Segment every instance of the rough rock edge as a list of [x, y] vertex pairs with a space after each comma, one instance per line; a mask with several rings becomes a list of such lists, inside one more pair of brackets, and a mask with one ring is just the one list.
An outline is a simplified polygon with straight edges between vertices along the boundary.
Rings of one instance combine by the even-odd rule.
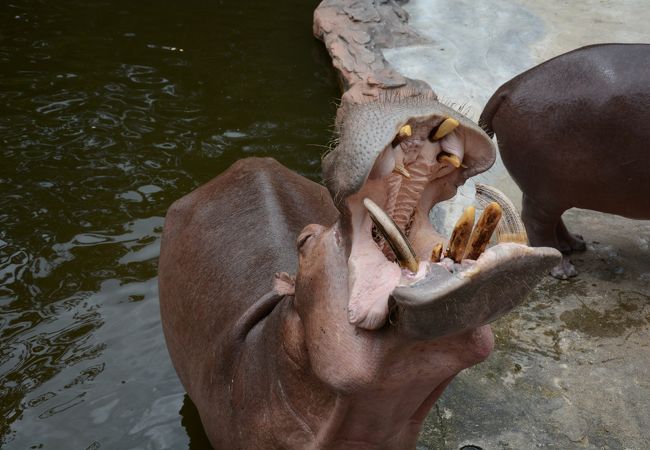
[[431, 87], [423, 81], [406, 78], [395, 70], [384, 58], [381, 49], [402, 46], [429, 43], [429, 41], [408, 25], [408, 13], [394, 0], [323, 0], [314, 12], [314, 35], [324, 43], [332, 59], [333, 66], [337, 70], [343, 93], [342, 103], [359, 103], [378, 96], [387, 91], [404, 94], [408, 96], [424, 93], [433, 93]]

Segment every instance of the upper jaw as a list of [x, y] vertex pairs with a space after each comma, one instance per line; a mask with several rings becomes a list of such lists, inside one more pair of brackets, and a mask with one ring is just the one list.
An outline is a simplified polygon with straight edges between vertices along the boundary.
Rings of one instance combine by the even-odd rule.
[[[366, 103], [354, 104], [344, 104], [339, 113], [336, 130], [338, 136], [336, 147], [323, 158], [322, 164], [324, 181], [331, 194], [335, 204], [342, 214], [347, 214], [345, 200], [358, 193], [372, 176], [377, 163], [388, 149], [397, 148], [400, 131], [406, 125], [410, 125], [412, 133], [411, 140], [419, 139], [423, 142], [430, 141], [429, 150], [436, 154], [442, 150], [443, 141], [448, 153], [463, 152], [461, 159], [464, 165], [453, 174], [453, 179], [448, 181], [458, 187], [468, 178], [486, 170], [495, 162], [496, 149], [492, 141], [479, 126], [455, 110], [439, 102], [434, 94], [409, 97], [380, 98]], [[451, 117], [458, 124], [453, 133], [443, 140], [436, 137], [435, 133], [443, 122]], [[382, 169], [392, 171], [396, 160], [388, 157]]]

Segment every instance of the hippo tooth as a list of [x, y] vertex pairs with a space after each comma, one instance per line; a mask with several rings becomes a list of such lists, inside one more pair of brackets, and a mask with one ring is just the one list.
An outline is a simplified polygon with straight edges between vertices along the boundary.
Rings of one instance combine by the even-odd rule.
[[459, 122], [455, 119], [449, 117], [441, 123], [432, 137], [432, 140], [439, 140], [451, 132], [457, 127], [459, 126]]
[[399, 129], [397, 136], [393, 139], [392, 146], [393, 148], [397, 148], [404, 141], [411, 136], [412, 136], [412, 129], [410, 125], [406, 124]]
[[451, 155], [446, 153], [442, 153], [438, 155], [437, 160], [440, 163], [446, 162], [457, 168], [461, 167], [462, 163], [459, 157], [455, 155]]
[[472, 206], [468, 206], [464, 211], [456, 223], [449, 242], [449, 247], [446, 256], [458, 263], [461, 262], [471, 234], [475, 218], [475, 208]]
[[496, 231], [498, 243], [511, 242], [524, 244], [528, 244], [528, 240], [524, 225], [518, 212], [514, 205], [504, 193], [492, 186], [476, 183], [476, 199], [480, 206], [485, 206], [491, 202], [497, 202], [502, 209], [504, 219], [499, 222]]
[[439, 243], [434, 246], [431, 256], [431, 261], [434, 262], [439, 262], [441, 258], [442, 255], [443, 245], [442, 243]]
[[491, 202], [486, 207], [478, 220], [470, 238], [465, 256], [466, 259], [471, 259], [476, 260], [484, 252], [487, 245], [502, 216], [502, 207], [496, 202]]
[[406, 169], [404, 165], [400, 164], [396, 164], [393, 170], [394, 173], [398, 173], [406, 178], [411, 178], [411, 176], [407, 169]]
[[412, 129], [410, 125], [406, 124], [399, 129], [398, 136], [403, 138], [404, 137], [410, 137], [412, 134]]
[[[441, 162], [445, 161], [450, 162], [453, 166], [457, 168], [461, 167], [465, 154], [464, 147], [464, 143], [460, 135], [456, 132], [452, 131], [439, 141], [440, 142], [441, 152], [438, 156], [437, 161]], [[449, 157], [451, 159], [446, 159], [445, 157]]]
[[368, 198], [364, 198], [363, 203], [376, 227], [389, 244], [396, 256], [398, 264], [402, 267], [407, 269], [417, 274], [419, 265], [415, 254], [408, 240], [394, 222], [378, 205]]

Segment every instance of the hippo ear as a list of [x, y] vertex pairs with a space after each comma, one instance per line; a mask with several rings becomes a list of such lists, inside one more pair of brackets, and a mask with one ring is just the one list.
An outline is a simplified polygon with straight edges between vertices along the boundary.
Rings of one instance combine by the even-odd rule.
[[294, 295], [295, 291], [295, 277], [292, 276], [285, 272], [281, 272], [275, 274], [273, 285], [273, 290], [280, 295]]

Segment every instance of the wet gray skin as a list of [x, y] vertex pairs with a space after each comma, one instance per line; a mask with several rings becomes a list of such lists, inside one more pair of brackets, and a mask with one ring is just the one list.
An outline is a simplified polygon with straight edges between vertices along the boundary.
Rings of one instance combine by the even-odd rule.
[[[361, 328], [376, 329], [388, 320], [402, 335], [422, 339], [431, 339], [485, 325], [499, 318], [522, 302], [527, 294], [560, 258], [558, 251], [547, 248], [532, 248], [524, 244], [526, 237], [503, 231], [502, 236], [511, 236], [489, 248], [475, 260], [462, 259], [430, 262], [434, 245], [442, 242], [445, 249], [449, 246], [449, 237], [439, 235], [428, 221], [428, 213], [436, 203], [451, 198], [468, 178], [488, 169], [495, 160], [494, 144], [477, 125], [456, 111], [438, 102], [434, 95], [390, 96], [346, 107], [339, 113], [339, 138], [336, 146], [323, 160], [324, 180], [341, 214], [347, 242], [350, 299], [348, 308], [350, 321]], [[384, 292], [370, 292], [367, 306], [358, 300], [361, 290], [355, 284], [369, 286], [362, 279], [368, 276], [394, 277], [395, 270], [386, 269], [387, 261], [402, 265], [402, 274], [387, 299]], [[503, 226], [515, 225], [513, 231], [524, 230], [517, 213], [510, 205], [504, 208]], [[396, 222], [395, 238], [390, 238], [378, 219], [373, 204], [386, 211], [387, 222]], [[457, 167], [440, 156], [456, 154], [463, 163]], [[375, 306], [388, 301], [390, 309], [389, 318]], [[400, 254], [398, 242], [404, 234], [407, 239]], [[369, 213], [374, 223], [371, 228], [367, 219]], [[413, 251], [413, 258], [403, 255]], [[414, 268], [409, 261], [418, 260]], [[444, 125], [453, 122], [451, 128]]]

